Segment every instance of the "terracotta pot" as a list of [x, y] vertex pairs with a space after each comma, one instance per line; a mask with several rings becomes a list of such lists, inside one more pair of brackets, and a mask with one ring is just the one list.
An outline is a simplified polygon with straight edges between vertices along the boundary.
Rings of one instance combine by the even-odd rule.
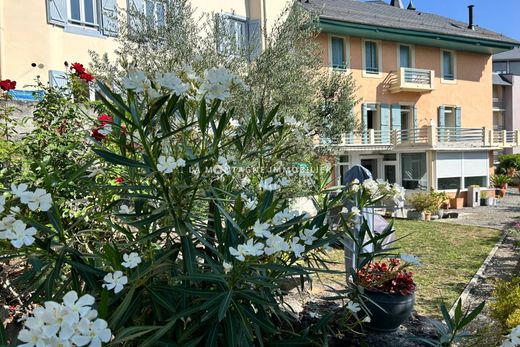
[[502, 186], [501, 184], [500, 191], [500, 197], [504, 197], [506, 195], [507, 191], [507, 184], [503, 184]]
[[431, 221], [432, 213], [430, 212], [425, 212], [424, 214], [426, 222], [427, 221]]
[[450, 208], [453, 209], [462, 209], [464, 205], [464, 198], [453, 198], [451, 199], [450, 200]]

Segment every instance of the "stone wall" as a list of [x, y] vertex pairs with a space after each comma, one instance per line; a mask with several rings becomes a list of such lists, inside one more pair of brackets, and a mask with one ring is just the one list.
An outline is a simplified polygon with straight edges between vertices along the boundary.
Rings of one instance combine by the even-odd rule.
[[32, 122], [32, 115], [36, 102], [32, 101], [0, 101], [0, 110], [3, 110], [7, 103], [7, 107], [12, 107], [16, 110], [11, 115], [15, 125], [15, 129], [17, 133], [20, 137], [28, 133], [33, 129]]

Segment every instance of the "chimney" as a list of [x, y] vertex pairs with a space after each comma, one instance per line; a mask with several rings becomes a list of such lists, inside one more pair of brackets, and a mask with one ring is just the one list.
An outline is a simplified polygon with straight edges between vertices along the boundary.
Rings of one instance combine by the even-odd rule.
[[391, 0], [390, 6], [398, 7], [399, 8], [403, 9], [404, 7], [402, 3], [402, 0]]
[[470, 5], [468, 6], [469, 14], [469, 22], [468, 29], [474, 30], [475, 29], [474, 20], [474, 5]]
[[410, 0], [410, 2], [407, 8], [408, 10], [412, 10], [415, 11], [416, 9], [416, 8], [413, 3], [413, 0]]

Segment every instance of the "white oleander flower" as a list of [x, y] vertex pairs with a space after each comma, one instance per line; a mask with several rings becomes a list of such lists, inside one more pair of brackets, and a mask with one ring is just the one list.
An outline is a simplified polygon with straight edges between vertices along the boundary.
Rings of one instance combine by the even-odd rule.
[[12, 228], [13, 224], [14, 223], [16, 222], [16, 218], [12, 215], [7, 215], [7, 216], [0, 220], [0, 231], [8, 230]]
[[260, 181], [259, 184], [259, 188], [266, 191], [275, 191], [281, 188], [281, 186], [277, 183], [273, 183], [274, 180], [273, 177], [269, 177], [265, 179]]
[[240, 244], [241, 245], [238, 245], [236, 249], [233, 247], [229, 247], [229, 250], [230, 254], [238, 260], [241, 261], [245, 261], [245, 257], [248, 255], [245, 249], [244, 245]]
[[134, 212], [132, 208], [125, 204], [124, 204], [120, 206], [119, 211], [120, 214], [132, 214]]
[[356, 177], [351, 183], [353, 185], [358, 185], [360, 182]]
[[151, 82], [146, 76], [144, 72], [140, 71], [130, 71], [127, 77], [123, 78], [122, 82], [125, 89], [134, 91], [137, 93], [141, 93], [147, 90], [151, 87]]
[[513, 328], [511, 332], [502, 343], [501, 347], [515, 347], [520, 346], [520, 325], [516, 326], [518, 327]]
[[128, 283], [128, 277], [124, 276], [122, 272], [118, 270], [112, 273], [108, 273], [104, 278], [104, 282], [105, 282], [102, 286], [108, 290], [112, 290], [113, 289], [116, 294], [124, 289], [124, 285]]
[[230, 121], [230, 126], [234, 128], [236, 128], [240, 127], [240, 122], [237, 120], [233, 118], [231, 118]]
[[123, 267], [131, 269], [137, 267], [142, 261], [141, 257], [136, 252], [132, 252], [129, 254], [124, 254], [123, 256], [123, 260], [124, 260], [121, 264]]
[[371, 317], [369, 316], [367, 316], [361, 321], [365, 323], [370, 323], [371, 321]]
[[291, 244], [290, 246], [291, 250], [294, 254], [296, 258], [301, 258], [301, 255], [304, 251], [305, 253], [305, 246], [299, 243], [301, 238], [295, 237], [291, 240]]
[[176, 163], [178, 168], [185, 167], [186, 165], [186, 163], [184, 159], [180, 158], [178, 159], [177, 159]]
[[10, 240], [11, 244], [16, 248], [20, 248], [25, 245], [25, 246], [29, 246], [33, 244], [35, 240], [34, 236], [37, 232], [34, 227], [26, 228], [26, 224], [22, 221], [18, 220], [12, 223], [11, 228], [5, 231], [2, 237], [6, 239]]
[[231, 168], [228, 163], [228, 159], [227, 158], [223, 156], [219, 156], [217, 160], [217, 164], [213, 166], [213, 171], [215, 174], [222, 175], [230, 175], [231, 173]]
[[372, 179], [367, 179], [362, 183], [363, 187], [369, 191], [371, 195], [373, 195], [377, 193], [379, 189], [379, 184], [375, 181]]
[[104, 170], [100, 167], [93, 167], [89, 169], [86, 171], [90, 173], [85, 177], [91, 178], [96, 177], [96, 176], [104, 173]]
[[361, 214], [361, 212], [359, 208], [355, 206], [354, 205], [351, 209], [351, 213], [355, 216], [360, 216]]
[[83, 346], [90, 342], [89, 347], [102, 347], [102, 342], [106, 343], [110, 341], [112, 337], [112, 334], [110, 330], [106, 321], [102, 319], [97, 319], [93, 321], [86, 319], [82, 319], [77, 326], [77, 330], [81, 334], [72, 339], [74, 343], [78, 346]]
[[304, 243], [308, 245], [312, 245], [315, 240], [316, 242], [317, 238], [313, 235], [320, 229], [316, 227], [318, 226], [314, 226], [310, 229], [303, 229], [305, 230], [299, 232], [299, 236], [302, 241], [304, 241]]
[[278, 185], [280, 185], [282, 187], [288, 187], [290, 184], [290, 182], [288, 178], [287, 177], [283, 177], [277, 181]]
[[205, 95], [206, 99], [210, 101], [217, 99], [224, 100], [231, 96], [230, 89], [233, 83], [234, 82], [239, 84], [239, 78], [233, 75], [230, 71], [223, 67], [215, 67], [205, 71], [204, 74], [205, 79], [200, 87], [199, 92], [200, 95]]
[[162, 94], [158, 91], [153, 88], [150, 88], [146, 90], [147, 94], [149, 99], [152, 100], [156, 99], [162, 96]]
[[230, 272], [233, 268], [233, 265], [232, 264], [225, 261], [223, 263], [224, 273], [226, 274]]
[[159, 172], [166, 173], [171, 173], [178, 167], [177, 160], [174, 158], [170, 156], [164, 156], [160, 155], [158, 159], [157, 168]]
[[352, 301], [349, 301], [347, 305], [347, 309], [353, 313], [356, 313], [360, 311], [361, 309], [360, 305], [359, 304]]
[[32, 211], [40, 210], [44, 212], [48, 211], [52, 205], [52, 199], [51, 194], [46, 192], [47, 191], [43, 189], [39, 188], [33, 192], [29, 191], [22, 192], [20, 200], [22, 204], [27, 204], [28, 208]]
[[275, 214], [272, 219], [272, 224], [277, 226], [288, 222], [293, 219], [298, 215], [296, 211], [291, 210], [287, 208]]
[[417, 256], [401, 253], [399, 257], [401, 260], [412, 265], [418, 266], [422, 266], [421, 265], [419, 258]]
[[28, 184], [22, 183], [17, 186], [15, 184], [11, 184], [11, 193], [17, 198], [21, 198], [22, 194], [28, 189]]
[[189, 85], [185, 83], [174, 73], [170, 72], [171, 73], [159, 74], [156, 75], [156, 82], [167, 89], [171, 90], [175, 94], [180, 96], [186, 93], [189, 89]]
[[69, 291], [63, 298], [63, 305], [75, 313], [78, 313], [81, 318], [85, 317], [89, 314], [91, 310], [91, 306], [95, 303], [95, 298], [88, 294], [86, 294], [78, 298], [77, 292], [73, 291]]
[[288, 244], [281, 236], [277, 235], [272, 235], [266, 239], [265, 255], [271, 255], [277, 253], [281, 251], [289, 251], [290, 248]]
[[248, 210], [254, 210], [256, 207], [258, 202], [257, 202], [256, 198], [249, 198], [246, 196], [242, 196], [243, 201], [244, 203], [244, 207]]
[[264, 244], [260, 243], [254, 243], [254, 239], [249, 239], [244, 245], [244, 250], [248, 255], [255, 256], [259, 256], [264, 254]]
[[267, 238], [271, 236], [272, 235], [270, 231], [269, 230], [269, 224], [263, 223], [257, 220], [254, 225], [253, 228], [255, 235], [256, 236], [260, 238]]
[[19, 332], [18, 337], [18, 339], [24, 343], [17, 346], [22, 347], [46, 346], [47, 346], [46, 341], [41, 330], [39, 329], [23, 329]]
[[298, 125], [300, 123], [296, 120], [297, 119], [291, 116], [289, 116], [285, 118], [285, 124], [292, 126]]
[[250, 177], [245, 176], [247, 177], [244, 177], [241, 181], [241, 186], [244, 187], [248, 186], [251, 182], [252, 181], [248, 178]]

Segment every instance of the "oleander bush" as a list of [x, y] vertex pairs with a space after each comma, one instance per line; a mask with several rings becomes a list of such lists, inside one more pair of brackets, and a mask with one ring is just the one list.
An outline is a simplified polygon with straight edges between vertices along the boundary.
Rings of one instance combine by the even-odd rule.
[[495, 300], [491, 305], [491, 310], [493, 318], [500, 322], [506, 332], [507, 331], [520, 325], [520, 277], [514, 277], [511, 281], [499, 280], [494, 289], [493, 296]]

